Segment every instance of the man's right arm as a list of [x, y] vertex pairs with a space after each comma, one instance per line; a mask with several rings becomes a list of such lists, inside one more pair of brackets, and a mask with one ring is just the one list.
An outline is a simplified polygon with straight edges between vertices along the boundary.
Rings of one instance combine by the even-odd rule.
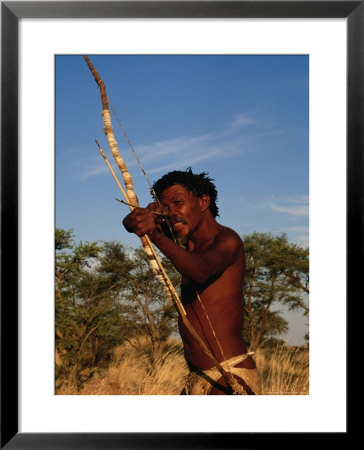
[[152, 233], [151, 240], [159, 249], [173, 264], [180, 273], [188, 278], [193, 280], [199, 283], [203, 283], [212, 277], [222, 272], [235, 261], [242, 249], [242, 242], [236, 233], [231, 230], [227, 230], [220, 233], [213, 243], [203, 252], [198, 253], [187, 251], [177, 244], [160, 233]]

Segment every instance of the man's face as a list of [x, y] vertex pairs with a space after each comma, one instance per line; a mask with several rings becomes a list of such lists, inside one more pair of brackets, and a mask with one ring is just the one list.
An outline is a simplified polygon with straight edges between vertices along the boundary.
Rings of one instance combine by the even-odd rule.
[[203, 217], [203, 211], [205, 208], [203, 200], [200, 198], [195, 196], [182, 185], [177, 184], [165, 189], [160, 196], [160, 202], [169, 209], [169, 222], [176, 237], [180, 240], [190, 236], [200, 223]]

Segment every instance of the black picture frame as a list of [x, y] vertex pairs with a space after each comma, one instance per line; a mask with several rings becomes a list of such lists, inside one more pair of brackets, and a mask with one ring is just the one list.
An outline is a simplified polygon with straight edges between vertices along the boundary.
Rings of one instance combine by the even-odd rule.
[[[278, 435], [269, 433], [47, 433], [18, 433], [18, 301], [18, 132], [18, 20], [25, 18], [190, 18], [347, 18], [347, 26], [347, 178], [347, 303], [357, 295], [363, 269], [363, 174], [364, 71], [364, 1], [256, 1], [102, 1], [84, 2], [10, 1], [1, 2], [1, 375], [1, 448], [14, 449], [46, 448], [51, 449], [84, 449], [195, 448], [258, 448], [265, 441], [269, 449], [272, 445], [272, 439]], [[285, 448], [293, 434], [279, 434], [279, 445]], [[327, 436], [315, 433], [315, 444], [327, 442]], [[308, 432], [300, 437], [300, 445], [312, 437]], [[335, 437], [335, 442], [339, 443], [338, 437], [348, 437], [349, 425], [346, 432]]]

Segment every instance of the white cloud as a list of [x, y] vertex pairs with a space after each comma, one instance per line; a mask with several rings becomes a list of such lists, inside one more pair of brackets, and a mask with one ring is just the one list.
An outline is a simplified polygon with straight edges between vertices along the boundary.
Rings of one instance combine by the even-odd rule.
[[268, 202], [268, 206], [269, 206], [271, 210], [293, 216], [297, 216], [308, 217], [309, 215], [309, 200], [308, 196], [299, 196], [295, 197], [284, 197], [276, 199], [272, 199]]
[[214, 139], [213, 135], [209, 134], [183, 138], [178, 138], [154, 143], [147, 145], [139, 146], [137, 152], [139, 156], [144, 162], [153, 161], [166, 157], [171, 158], [179, 157], [182, 153], [187, 155], [196, 153], [196, 151], [202, 148], [206, 150], [208, 149], [208, 143]]
[[[147, 173], [151, 173], [173, 169], [184, 169], [201, 161], [214, 160], [214, 161], [234, 157], [238, 154], [243, 152], [246, 145], [246, 135], [238, 128], [255, 122], [245, 114], [243, 113], [236, 116], [226, 128], [209, 133], [193, 136], [180, 137], [139, 146], [135, 148], [136, 153]], [[85, 170], [81, 176], [83, 179], [104, 174], [108, 169], [99, 164], [96, 166]], [[120, 147], [120, 152], [126, 161], [128, 167], [132, 167], [137, 165], [136, 159], [130, 159], [131, 150], [126, 147], [126, 152]]]
[[256, 121], [244, 113], [239, 113], [241, 114], [236, 115], [232, 123], [232, 127], [238, 127], [242, 126], [249, 125], [256, 123]]
[[108, 172], [109, 168], [105, 165], [107, 164], [102, 165], [100, 164], [96, 166], [85, 171], [81, 174], [81, 179], [85, 179], [96, 176], [103, 175]]

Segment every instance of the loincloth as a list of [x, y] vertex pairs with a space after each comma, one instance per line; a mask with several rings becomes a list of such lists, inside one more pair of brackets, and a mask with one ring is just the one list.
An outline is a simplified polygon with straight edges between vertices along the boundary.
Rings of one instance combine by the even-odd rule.
[[[232, 391], [216, 382], [222, 377], [219, 370], [215, 367], [212, 368], [204, 371], [197, 369], [192, 369], [188, 376], [184, 389], [185, 395], [209, 395], [209, 394], [213, 387], [217, 387], [228, 395]], [[236, 356], [220, 363], [224, 370], [242, 379], [255, 395], [261, 395], [261, 383], [259, 374], [257, 369], [248, 369], [234, 366], [245, 360], [248, 356], [247, 352], [245, 354]], [[249, 394], [244, 391], [245, 396]]]

